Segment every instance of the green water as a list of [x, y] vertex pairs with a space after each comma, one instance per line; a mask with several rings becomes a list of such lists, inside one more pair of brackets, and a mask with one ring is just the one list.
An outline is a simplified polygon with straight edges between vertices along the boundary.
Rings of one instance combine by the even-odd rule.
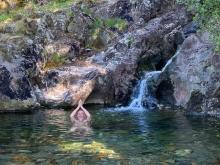
[[171, 164], [184, 165], [205, 165], [220, 164], [220, 120], [211, 118], [208, 119], [192, 117], [186, 117], [180, 113], [174, 112], [109, 112], [97, 107], [91, 107], [92, 111], [92, 132], [85, 133], [73, 133], [69, 132], [71, 125], [69, 118], [70, 111], [57, 110], [37, 111], [32, 114], [21, 114], [23, 115], [14, 114], [0, 115], [0, 165], [6, 165], [21, 164], [32, 165], [36, 164], [45, 165], [71, 165], [86, 164], [91, 165], [95, 164], [102, 165], [137, 165], [156, 164], [167, 165]]

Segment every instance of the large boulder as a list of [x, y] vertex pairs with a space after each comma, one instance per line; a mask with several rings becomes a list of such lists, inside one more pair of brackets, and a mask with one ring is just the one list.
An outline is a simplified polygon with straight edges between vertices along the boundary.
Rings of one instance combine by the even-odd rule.
[[[170, 90], [165, 90], [168, 92], [167, 95], [173, 95], [173, 100], [176, 105], [181, 106], [185, 108], [190, 112], [198, 112], [204, 114], [208, 114], [212, 115], [220, 113], [220, 85], [219, 81], [220, 73], [220, 55], [214, 51], [214, 47], [207, 38], [209, 37], [207, 33], [201, 34], [193, 34], [186, 39], [181, 47], [176, 54], [171, 60], [169, 64], [165, 68], [163, 73], [167, 80], [163, 82], [165, 86], [166, 85], [170, 85]], [[170, 98], [170, 96], [167, 97]]]
[[101, 74], [105, 74], [102, 72], [104, 71], [99, 68], [95, 66], [64, 66], [66, 67], [55, 68], [50, 70], [45, 73], [41, 81], [41, 84], [38, 84], [38, 86], [35, 86], [35, 91], [36, 97], [39, 103], [42, 105], [50, 107], [66, 107], [76, 105], [78, 104], [79, 100], [81, 100], [84, 102], [91, 93], [93, 91], [97, 77]]
[[36, 47], [34, 47], [32, 40], [26, 37], [22, 36], [13, 36], [5, 34], [1, 34], [0, 37], [0, 100], [1, 110], [29, 109], [34, 108], [38, 105], [35, 98], [30, 81], [31, 76], [33, 76], [37, 71], [36, 64], [39, 58]]

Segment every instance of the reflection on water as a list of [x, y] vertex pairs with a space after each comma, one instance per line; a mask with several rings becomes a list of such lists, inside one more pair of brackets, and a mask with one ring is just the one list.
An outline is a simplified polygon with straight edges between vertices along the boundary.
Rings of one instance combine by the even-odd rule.
[[58, 164], [64, 165], [73, 164], [104, 164], [109, 165], [114, 164], [133, 165], [152, 164], [170, 164], [199, 165], [220, 164], [220, 120], [211, 118], [207, 119], [203, 118], [185, 117], [181, 113], [173, 112], [134, 112], [130, 111], [118, 112], [106, 111], [97, 107], [90, 107], [92, 115], [92, 131], [85, 135], [70, 133], [71, 123], [69, 117], [70, 112], [61, 110], [38, 111], [33, 114], [11, 115], [0, 115], [0, 164], [6, 165], [21, 164], [40, 164], [45, 165], [49, 164], [53, 165]]

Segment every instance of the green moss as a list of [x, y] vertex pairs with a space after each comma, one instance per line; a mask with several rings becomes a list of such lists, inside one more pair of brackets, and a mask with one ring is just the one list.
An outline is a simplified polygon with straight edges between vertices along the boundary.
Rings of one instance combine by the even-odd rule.
[[95, 19], [92, 25], [91, 26], [91, 33], [90, 31], [91, 37], [88, 43], [87, 42], [87, 47], [91, 47], [100, 49], [104, 47], [104, 46], [101, 40], [103, 40], [100, 38], [103, 33], [103, 32], [107, 32], [110, 35], [114, 33], [113, 31], [107, 30], [108, 29], [114, 29], [112, 28], [119, 30], [117, 31], [122, 31], [126, 28], [127, 24], [127, 22], [126, 21], [119, 18], [111, 18], [107, 19], [95, 18]]
[[127, 25], [127, 22], [125, 20], [118, 18], [110, 18], [105, 20], [104, 19], [104, 24], [109, 28], [115, 28], [121, 31], [124, 30]]

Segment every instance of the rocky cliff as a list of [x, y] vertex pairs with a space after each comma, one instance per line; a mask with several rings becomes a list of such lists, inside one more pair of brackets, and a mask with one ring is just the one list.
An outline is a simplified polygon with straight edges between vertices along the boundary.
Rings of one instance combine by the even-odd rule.
[[[103, 104], [109, 104], [113, 105], [117, 103], [123, 104], [127, 102], [133, 87], [137, 79], [137, 72], [142, 65], [153, 70], [160, 70], [164, 65], [175, 53], [177, 49], [191, 32], [187, 27], [191, 21], [191, 15], [187, 12], [183, 6], [178, 6], [172, 1], [157, 0], [157, 1], [140, 0], [134, 1], [117, 0], [111, 1], [102, 1], [87, 3], [80, 1], [70, 6], [68, 10], [61, 10], [54, 12], [34, 12], [27, 18], [18, 17], [12, 23], [8, 23], [0, 26], [0, 69], [1, 73], [0, 77], [0, 94], [2, 110], [30, 109], [40, 106], [56, 107], [75, 106], [80, 98], [88, 104], [94, 103]], [[173, 87], [174, 93], [168, 91], [170, 98], [174, 97], [173, 103], [187, 107], [192, 106], [188, 98], [179, 97], [176, 86], [181, 81], [180, 85], [185, 87], [184, 80], [188, 80], [186, 72], [184, 77], [175, 76], [177, 69], [174, 64], [166, 69], [167, 78]], [[194, 39], [191, 44], [187, 44], [192, 37], [188, 37], [181, 48], [190, 51], [200, 40]], [[191, 98], [200, 94], [191, 89], [187, 94], [189, 98], [189, 93], [194, 93]], [[159, 89], [163, 89], [163, 83], [159, 87], [157, 93], [162, 94]], [[202, 76], [202, 67], [198, 71]], [[185, 71], [179, 70], [178, 74]], [[201, 96], [206, 95], [203, 91]], [[189, 53], [187, 57], [191, 58]], [[180, 49], [177, 54], [181, 52]]]
[[[87, 3], [82, 5], [82, 3], [77, 3], [72, 6], [70, 11], [58, 11], [54, 13], [34, 13], [28, 18], [20, 18], [12, 23], [6, 24], [1, 27], [0, 45], [1, 49], [1, 98], [2, 109], [8, 110], [29, 108], [40, 105], [51, 106], [71, 106], [76, 104], [79, 99], [86, 100], [89, 96], [87, 103], [103, 103], [113, 104], [119, 102], [124, 102], [129, 98], [129, 94], [132, 89], [132, 83], [135, 79], [135, 75], [138, 64], [141, 58], [147, 59], [156, 56], [161, 56], [161, 52], [166, 52], [173, 51], [176, 43], [174, 36], [179, 33], [179, 29], [188, 22], [188, 17], [184, 9], [176, 6], [170, 1], [162, 1], [154, 2], [142, 1], [132, 2], [120, 0], [116, 1], [103, 1], [96, 4]], [[116, 19], [121, 21], [123, 28], [111, 25], [107, 26], [105, 22], [114, 22]], [[165, 41], [170, 37], [170, 41]]]

